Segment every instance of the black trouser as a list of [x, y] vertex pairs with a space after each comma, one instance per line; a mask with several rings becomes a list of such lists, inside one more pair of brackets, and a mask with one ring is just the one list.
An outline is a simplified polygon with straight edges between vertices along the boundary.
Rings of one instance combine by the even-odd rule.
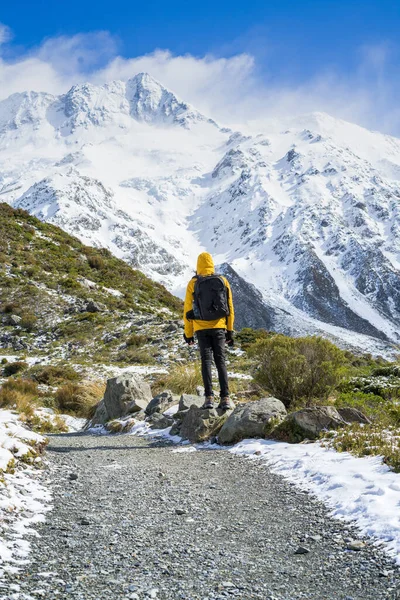
[[196, 332], [197, 337], [200, 350], [202, 366], [202, 374], [206, 397], [213, 396], [212, 383], [212, 358], [214, 357], [215, 364], [217, 369], [220, 387], [220, 394], [221, 398], [229, 396], [228, 377], [225, 359], [225, 329], [204, 329]]

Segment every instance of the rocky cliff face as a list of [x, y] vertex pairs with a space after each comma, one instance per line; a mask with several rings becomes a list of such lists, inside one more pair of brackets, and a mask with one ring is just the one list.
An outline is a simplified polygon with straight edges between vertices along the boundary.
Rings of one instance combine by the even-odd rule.
[[[60, 97], [32, 92], [14, 95], [0, 104], [0, 198], [74, 234], [88, 244], [105, 247], [181, 295], [199, 252], [205, 249], [214, 254], [217, 262], [230, 264], [244, 289], [248, 284], [254, 306], [239, 308], [239, 323], [270, 328], [296, 329], [296, 322], [311, 330], [348, 331], [397, 343], [400, 318], [400, 141], [318, 113], [269, 126], [264, 133], [252, 135], [219, 127], [143, 72], [126, 82], [116, 81], [101, 86], [77, 85]], [[280, 315], [276, 322], [270, 315]]]

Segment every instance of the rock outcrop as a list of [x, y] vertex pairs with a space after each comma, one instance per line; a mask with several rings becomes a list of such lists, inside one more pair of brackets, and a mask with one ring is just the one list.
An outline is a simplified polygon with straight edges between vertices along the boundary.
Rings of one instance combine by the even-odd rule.
[[137, 375], [133, 373], [127, 373], [115, 378], [108, 379], [105, 393], [96, 410], [95, 414], [90, 422], [90, 426], [104, 424], [110, 420], [123, 418], [127, 415], [139, 412], [145, 410], [152, 397], [150, 385], [144, 381]]
[[170, 417], [157, 412], [154, 412], [147, 420], [151, 429], [157, 429], [161, 430], [172, 426], [174, 422], [173, 417]]
[[181, 425], [179, 435], [184, 439], [186, 439], [193, 443], [203, 442], [217, 435], [223, 425], [231, 412], [232, 411], [223, 411], [215, 409], [202, 409], [193, 404], [185, 415]]
[[162, 392], [153, 398], [147, 406], [145, 412], [147, 416], [153, 415], [155, 413], [163, 413], [170, 408], [175, 405], [179, 404], [179, 396], [173, 395], [171, 391], [167, 390]]
[[353, 423], [371, 424], [371, 420], [359, 410], [355, 408], [349, 407], [345, 407], [343, 408], [338, 408], [337, 410], [343, 420], [348, 424]]
[[198, 395], [182, 394], [179, 401], [179, 411], [182, 411], [187, 410], [193, 405], [194, 405], [200, 408], [204, 403], [204, 397], [202, 397]]
[[219, 442], [223, 444], [235, 443], [246, 438], [265, 437], [273, 425], [285, 418], [287, 414], [284, 404], [279, 400], [273, 397], [268, 397], [256, 401], [238, 405], [225, 422], [218, 436]]
[[305, 408], [290, 414], [281, 425], [277, 428], [276, 433], [277, 437], [292, 442], [299, 442], [305, 439], [316, 439], [324, 431], [341, 428], [346, 422], [339, 413], [337, 409], [331, 406], [323, 406], [319, 407]]

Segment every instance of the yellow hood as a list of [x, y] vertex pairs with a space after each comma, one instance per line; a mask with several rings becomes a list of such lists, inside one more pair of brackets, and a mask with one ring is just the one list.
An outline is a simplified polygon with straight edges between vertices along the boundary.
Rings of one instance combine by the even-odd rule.
[[204, 276], [209, 275], [215, 272], [214, 262], [212, 256], [206, 252], [202, 252], [198, 257], [197, 263], [197, 267], [196, 271], [198, 275]]

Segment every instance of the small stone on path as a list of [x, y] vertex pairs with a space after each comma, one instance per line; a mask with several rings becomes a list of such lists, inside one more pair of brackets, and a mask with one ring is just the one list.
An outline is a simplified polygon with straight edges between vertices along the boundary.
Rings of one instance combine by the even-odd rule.
[[303, 554], [308, 554], [310, 551], [307, 547], [303, 546], [299, 546], [296, 550], [294, 554], [300, 555]]
[[175, 511], [176, 514], [179, 515], [183, 515], [187, 513], [187, 510], [186, 510], [182, 508], [176, 508]]
[[360, 540], [353, 540], [347, 544], [347, 548], [348, 550], [359, 551], [365, 548], [366, 546], [365, 542], [364, 542]]

